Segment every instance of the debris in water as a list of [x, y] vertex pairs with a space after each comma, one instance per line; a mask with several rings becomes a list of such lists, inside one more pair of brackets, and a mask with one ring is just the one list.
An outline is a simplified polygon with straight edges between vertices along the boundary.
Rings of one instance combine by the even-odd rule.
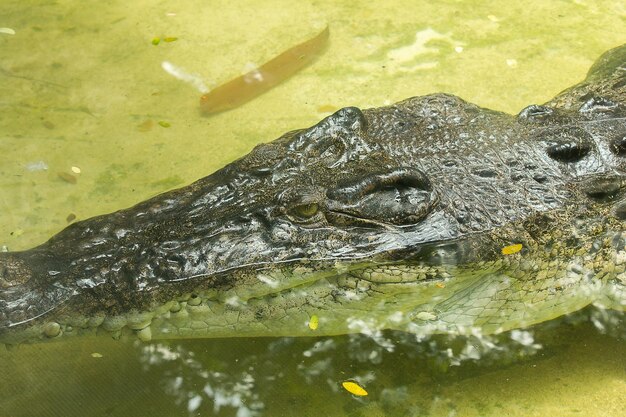
[[0, 33], [2, 33], [10, 35], [15, 35], [16, 31], [10, 28], [6, 28], [6, 27], [4, 28], [0, 28]]
[[74, 213], [70, 213], [66, 218], [67, 223], [70, 223], [76, 219], [76, 215]]
[[165, 128], [169, 128], [171, 125], [171, 124], [165, 121], [159, 121], [158, 124], [163, 127]]
[[318, 328], [319, 324], [319, 319], [317, 315], [312, 315], [309, 321], [308, 326], [311, 330], [315, 330]]
[[157, 45], [160, 43], [160, 38], [158, 37], [156, 37], [152, 39], [151, 43], [156, 46]]
[[166, 37], [162, 40], [164, 40], [164, 42], [174, 42], [178, 40], [178, 38], [176, 37]]
[[217, 87], [201, 97], [200, 102], [201, 111], [206, 115], [233, 109], [257, 97], [288, 78], [314, 61], [323, 51], [328, 43], [329, 31], [328, 25], [324, 30], [314, 37], [285, 51], [259, 67], [245, 74]]
[[362, 387], [357, 383], [353, 381], [343, 381], [342, 384], [343, 388], [352, 394], [356, 396], [367, 396], [368, 392]]
[[81, 173], [81, 169], [80, 168], [76, 166], [72, 166], [71, 169], [72, 172], [76, 174], [80, 174]]
[[100, 353], [95, 352], [90, 355], [94, 358], [101, 358], [104, 356]]
[[522, 248], [522, 244], [514, 244], [503, 247], [501, 251], [503, 255], [509, 255], [514, 254], [520, 252]]

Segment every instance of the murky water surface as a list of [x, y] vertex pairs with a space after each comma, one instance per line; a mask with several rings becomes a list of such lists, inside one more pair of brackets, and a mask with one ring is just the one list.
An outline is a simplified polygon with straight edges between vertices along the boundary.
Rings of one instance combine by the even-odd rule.
[[[376, 107], [415, 95], [446, 91], [485, 107], [514, 113], [530, 103], [541, 103], [583, 78], [594, 59], [607, 49], [626, 42], [626, 5], [612, 1], [511, 2], [407, 1], [190, 1], [175, 3], [163, 1], [57, 2], [4, 0], [0, 5], [0, 28], [0, 55], [0, 244], [19, 251], [41, 243], [73, 221], [117, 210], [164, 191], [188, 183], [247, 153], [257, 143], [270, 141], [286, 131], [308, 126], [342, 106]], [[181, 341], [149, 344], [100, 338], [32, 346], [0, 352], [0, 416], [286, 416], [582, 416], [622, 416], [626, 414], [626, 355], [622, 318], [589, 309], [579, 315], [495, 338], [474, 337], [452, 340], [442, 337], [417, 342], [411, 335], [392, 333], [325, 338], [269, 338]], [[235, 110], [204, 118], [198, 113], [199, 85], [215, 87], [318, 33], [327, 24], [330, 29], [330, 44], [324, 55], [311, 66], [259, 98]], [[341, 381], [358, 380], [370, 395], [356, 398], [341, 387]], [[195, 84], [178, 79], [163, 69], [164, 61], [195, 79]]]

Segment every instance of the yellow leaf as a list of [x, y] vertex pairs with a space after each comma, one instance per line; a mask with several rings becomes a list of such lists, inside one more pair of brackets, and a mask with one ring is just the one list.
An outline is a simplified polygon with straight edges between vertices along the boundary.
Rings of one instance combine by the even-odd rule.
[[353, 381], [346, 381], [342, 382], [343, 389], [345, 389], [352, 394], [356, 396], [367, 396], [368, 392], [362, 387], [357, 383]]
[[522, 244], [511, 244], [513, 245], [506, 246], [502, 248], [502, 254], [505, 255], [509, 255], [514, 254], [520, 252], [522, 248]]
[[309, 321], [308, 326], [311, 330], [316, 330], [318, 327], [319, 323], [319, 319], [317, 315], [312, 315]]

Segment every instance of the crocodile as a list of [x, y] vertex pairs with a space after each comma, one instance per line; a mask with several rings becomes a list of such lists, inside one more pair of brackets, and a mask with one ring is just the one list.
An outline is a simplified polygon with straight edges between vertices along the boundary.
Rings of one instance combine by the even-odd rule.
[[343, 108], [309, 128], [289, 132], [274, 141], [256, 146], [250, 153], [186, 187], [169, 191], [124, 210], [74, 223], [38, 247], [24, 251], [0, 253], [0, 342], [9, 345], [100, 334], [144, 340], [182, 338], [332, 335], [393, 329], [424, 335], [439, 333], [458, 334], [479, 331], [487, 335], [526, 327], [594, 305], [603, 309], [626, 311], [626, 197], [626, 48], [625, 44], [601, 55], [584, 80], [542, 105], [530, 105], [514, 115], [482, 108], [452, 95], [440, 93], [410, 98], [395, 104], [373, 109]]

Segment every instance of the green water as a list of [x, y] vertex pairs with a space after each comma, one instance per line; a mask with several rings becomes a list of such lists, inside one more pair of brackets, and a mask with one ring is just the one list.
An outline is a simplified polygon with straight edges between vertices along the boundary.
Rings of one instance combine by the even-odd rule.
[[[444, 91], [486, 107], [514, 113], [531, 103], [542, 103], [582, 78], [594, 59], [607, 49], [626, 42], [626, 4], [612, 1], [505, 2], [489, 1], [261, 1], [110, 2], [4, 0], [0, 5], [0, 27], [13, 29], [15, 34], [0, 33], [0, 244], [17, 251], [43, 242], [74, 218], [80, 219], [126, 207], [158, 193], [188, 183], [247, 153], [256, 143], [270, 141], [286, 131], [311, 125], [328, 114], [324, 111], [345, 106], [375, 107], [411, 96]], [[591, 310], [577, 316], [492, 340], [479, 337], [453, 341], [436, 338], [419, 342], [407, 335], [392, 334], [311, 339], [236, 339], [144, 344], [103, 339], [31, 346], [0, 353], [0, 417], [37, 416], [321, 416], [622, 416], [626, 414], [626, 347], [619, 334], [622, 319]], [[199, 78], [210, 88], [241, 74], [252, 63], [261, 64], [282, 51], [313, 36], [327, 23], [330, 28], [330, 47], [313, 65], [259, 98], [235, 110], [208, 118], [198, 115], [199, 90], [162, 70], [164, 60]], [[341, 381], [358, 378], [370, 395], [357, 399], [341, 388]]]

